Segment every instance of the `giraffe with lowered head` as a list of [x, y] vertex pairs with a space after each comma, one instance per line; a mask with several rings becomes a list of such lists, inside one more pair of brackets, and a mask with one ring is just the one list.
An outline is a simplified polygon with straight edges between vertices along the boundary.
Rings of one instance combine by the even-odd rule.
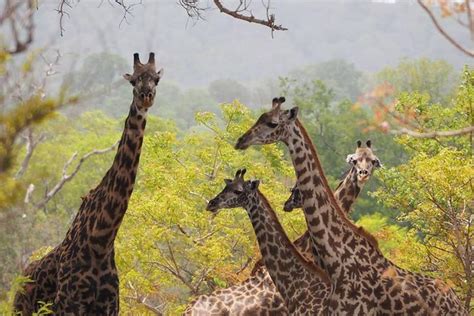
[[[298, 107], [283, 111], [281, 106], [285, 99], [282, 97], [273, 99], [273, 107], [269, 112], [263, 113], [254, 125], [237, 140], [236, 148], [243, 150], [250, 146], [282, 142], [287, 146], [297, 175], [297, 184], [302, 195], [304, 212], [312, 244], [318, 255], [318, 260], [330, 277], [334, 288], [329, 301], [328, 310], [331, 315], [376, 315], [389, 314], [412, 315], [468, 315], [463, 306], [453, 290], [438, 280], [401, 269], [385, 258], [379, 249], [374, 237], [361, 228], [353, 224], [339, 206], [330, 190], [313, 144], [302, 124], [297, 118]], [[375, 163], [366, 160], [367, 164]]]
[[230, 208], [243, 207], [247, 212], [255, 232], [264, 263], [290, 314], [305, 315], [319, 315], [323, 313], [323, 307], [330, 292], [331, 286], [328, 277], [322, 270], [303, 258], [296, 249], [286, 235], [275, 213], [264, 195], [258, 190], [259, 184], [258, 180], [245, 181], [243, 177], [246, 169], [237, 171], [234, 180], [227, 179], [225, 189], [209, 202], [207, 209], [214, 213], [223, 208]]
[[[250, 277], [243, 282], [225, 289], [219, 289], [209, 295], [202, 295], [192, 302], [188, 309], [189, 315], [199, 315], [198, 311], [205, 313], [206, 311], [221, 315], [229, 314], [234, 315], [269, 315], [288, 315], [288, 311], [284, 302], [261, 259], [256, 262]], [[334, 194], [344, 212], [349, 213], [353, 204], [357, 198], [364, 185], [371, 177], [374, 167], [381, 167], [380, 159], [372, 152], [370, 139], [363, 148], [362, 142], [358, 141], [355, 153], [348, 155], [346, 161], [350, 167], [342, 181], [338, 185]], [[314, 260], [311, 238], [307, 231], [292, 243], [302, 256], [310, 262]], [[284, 205], [284, 210], [288, 212], [302, 207], [302, 198], [299, 190], [295, 184], [290, 196]], [[365, 157], [369, 157], [375, 164], [367, 164]]]
[[[117, 315], [119, 310], [119, 281], [115, 264], [114, 241], [123, 218], [128, 207], [128, 203], [134, 187], [145, 129], [148, 109], [153, 105], [157, 86], [163, 74], [162, 70], [156, 72], [154, 53], [150, 53], [147, 64], [140, 63], [139, 55], [134, 53], [134, 74], [125, 74], [124, 78], [133, 86], [133, 99], [118, 148], [112, 165], [98, 186], [86, 195], [62, 243], [38, 263], [33, 263], [34, 267], [45, 268], [43, 262], [52, 260], [57, 266], [46, 272], [39, 270], [27, 271], [34, 282], [26, 292], [26, 301], [29, 305], [18, 310], [27, 310], [29, 315], [35, 308], [36, 300], [51, 301], [50, 291], [45, 299], [33, 292], [45, 291], [39, 287], [44, 286], [43, 277], [51, 280], [50, 289], [55, 288], [53, 309], [56, 314], [93, 315]], [[50, 271], [57, 275], [50, 275]]]

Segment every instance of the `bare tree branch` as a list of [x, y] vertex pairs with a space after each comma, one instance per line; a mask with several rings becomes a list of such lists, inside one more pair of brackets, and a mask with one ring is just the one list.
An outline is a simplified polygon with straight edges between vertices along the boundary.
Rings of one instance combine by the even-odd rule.
[[3, 12], [0, 16], [0, 25], [9, 20], [13, 40], [14, 42], [14, 47], [7, 50], [11, 55], [24, 52], [33, 41], [33, 36], [34, 26], [33, 17], [35, 8], [34, 7], [34, 1], [28, 0], [6, 0]]
[[146, 296], [140, 295], [131, 282], [129, 280], [128, 285], [128, 287], [134, 292], [134, 296], [126, 296], [126, 298], [137, 302], [141, 305], [143, 305], [148, 310], [154, 314], [159, 316], [163, 315], [162, 309], [164, 304], [163, 304], [156, 306], [152, 305], [152, 304], [147, 302], [148, 297]]
[[64, 32], [64, 26], [63, 22], [64, 16], [65, 16], [69, 17], [69, 13], [65, 10], [65, 6], [66, 7], [72, 8], [71, 3], [70, 5], [69, 0], [60, 0], [58, 7], [56, 10], [60, 17], [59, 20], [60, 31], [60, 35], [63, 36]]
[[31, 128], [27, 128], [26, 135], [23, 136], [26, 141], [26, 154], [21, 164], [20, 168], [17, 172], [15, 176], [15, 180], [21, 178], [27, 169], [32, 156], [35, 149], [37, 145], [45, 139], [45, 135], [41, 134], [35, 141], [33, 134], [33, 133]]
[[220, 0], [214, 0], [214, 3], [221, 12], [228, 15], [241, 20], [246, 21], [250, 23], [254, 23], [269, 27], [272, 32], [272, 37], [274, 31], [278, 30], [282, 31], [289, 30], [281, 25], [275, 24], [275, 18], [274, 14], [269, 14], [269, 3], [265, 6], [267, 13], [267, 18], [266, 20], [255, 18], [250, 10], [249, 15], [242, 14], [243, 11], [247, 11], [248, 5], [245, 1], [241, 1], [239, 6], [235, 10], [231, 10], [225, 7]]
[[73, 171], [68, 175], [67, 170], [72, 163], [77, 157], [77, 152], [73, 154], [69, 160], [66, 163], [63, 168], [62, 177], [58, 183], [46, 194], [43, 200], [37, 203], [34, 203], [35, 207], [40, 208], [44, 207], [63, 187], [65, 184], [73, 179], [79, 171], [82, 165], [86, 160], [92, 156], [104, 154], [113, 150], [116, 148], [119, 142], [118, 141], [110, 147], [104, 149], [98, 150], [94, 150], [82, 156]]
[[467, 55], [471, 57], [474, 57], [474, 52], [465, 48], [446, 32], [444, 28], [442, 28], [433, 13], [422, 0], [417, 0], [419, 5], [424, 9], [431, 19], [433, 23], [439, 32], [454, 46], [462, 52]]
[[418, 132], [405, 128], [401, 128], [398, 130], [394, 130], [390, 132], [397, 135], [408, 135], [417, 138], [428, 138], [447, 137], [458, 136], [468, 134], [474, 132], [474, 126], [471, 126], [456, 130], [442, 131], [422, 132]]

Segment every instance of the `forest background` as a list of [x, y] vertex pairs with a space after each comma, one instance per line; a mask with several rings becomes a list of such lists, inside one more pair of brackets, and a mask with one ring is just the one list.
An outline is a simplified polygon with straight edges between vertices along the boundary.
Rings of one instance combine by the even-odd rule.
[[[271, 202], [291, 239], [296, 238], [306, 230], [302, 212], [284, 213], [282, 207], [294, 182], [294, 172], [283, 146], [274, 145], [237, 152], [232, 148], [236, 140], [270, 104], [273, 96], [286, 95], [288, 105], [299, 105], [302, 119], [316, 145], [324, 169], [333, 189], [347, 167], [345, 157], [354, 151], [356, 139], [371, 140], [384, 167], [376, 172], [355, 205], [351, 218], [377, 236], [383, 253], [399, 266], [437, 277], [454, 287], [467, 306], [472, 308], [474, 291], [473, 214], [473, 177], [474, 71], [471, 56], [442, 38], [416, 1], [314, 2], [271, 2], [277, 20], [290, 30], [278, 31], [229, 18], [211, 9], [197, 11], [206, 21], [195, 18], [183, 2], [133, 4], [65, 1], [17, 2], [32, 12], [34, 26], [28, 26], [29, 16], [7, 14], [14, 0], [3, 0], [1, 21], [3, 48], [0, 53], [0, 302], [0, 313], [10, 311], [12, 295], [22, 281], [17, 276], [30, 260], [41, 256], [61, 241], [85, 194], [97, 184], [110, 166], [132, 96], [130, 86], [120, 76], [130, 71], [132, 52], [156, 51], [158, 63], [165, 68], [165, 76], [157, 89], [157, 97], [148, 121], [139, 175], [128, 211], [116, 242], [116, 257], [120, 273], [121, 311], [137, 310], [157, 314], [179, 314], [193, 297], [245, 280], [260, 254], [251, 225], [244, 210], [223, 211], [214, 217], [205, 211], [206, 202], [223, 188], [223, 179], [231, 177], [238, 168], [247, 167], [249, 176], [262, 180], [261, 189]], [[465, 27], [454, 20], [465, 13], [467, 8], [431, 6], [453, 38], [463, 38]], [[11, 19], [24, 29], [26, 41], [12, 32]], [[67, 3], [63, 18], [53, 19], [58, 3]], [[266, 13], [258, 5], [254, 13]]]

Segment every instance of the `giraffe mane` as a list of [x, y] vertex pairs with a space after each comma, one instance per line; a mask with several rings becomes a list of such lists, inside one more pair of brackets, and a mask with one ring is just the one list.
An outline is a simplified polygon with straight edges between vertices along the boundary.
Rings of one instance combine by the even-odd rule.
[[288, 237], [285, 232], [281, 224], [276, 215], [275, 211], [274, 211], [266, 197], [258, 190], [257, 192], [260, 198], [269, 211], [269, 212], [275, 221], [275, 229], [281, 232], [281, 237], [291, 245], [290, 250], [296, 258], [297, 257], [307, 267], [311, 270], [321, 278], [324, 283], [330, 284], [331, 282], [325, 271], [318, 266], [313, 263], [306, 260], [298, 251]]
[[312, 153], [317, 167], [321, 173], [321, 180], [324, 187], [328, 193], [329, 199], [336, 211], [342, 219], [345, 224], [356, 234], [367, 240], [377, 251], [380, 251], [376, 238], [364, 229], [364, 228], [356, 226], [353, 222], [349, 220], [347, 216], [341, 209], [335, 198], [333, 193], [330, 188], [320, 162], [314, 145], [306, 130], [303, 126], [299, 119], [296, 119], [295, 123], [299, 128], [305, 141], [309, 144], [310, 149]]

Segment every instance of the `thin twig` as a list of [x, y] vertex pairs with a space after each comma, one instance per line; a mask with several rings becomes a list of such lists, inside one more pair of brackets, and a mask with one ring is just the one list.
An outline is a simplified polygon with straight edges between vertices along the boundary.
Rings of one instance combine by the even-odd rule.
[[419, 5], [424, 9], [431, 19], [437, 30], [454, 46], [462, 52], [467, 55], [471, 57], [474, 57], [474, 52], [469, 50], [465, 48], [460, 44], [443, 29], [439, 23], [431, 10], [427, 7], [423, 1], [424, 0], [417, 0]]
[[35, 141], [33, 134], [33, 133], [31, 128], [27, 128], [26, 135], [23, 136], [26, 142], [26, 154], [21, 164], [20, 168], [17, 172], [15, 176], [15, 180], [21, 178], [27, 169], [32, 156], [35, 149], [37, 145], [45, 139], [45, 135], [41, 134]]
[[266, 20], [256, 18], [251, 12], [247, 15], [240, 13], [242, 12], [241, 5], [235, 10], [231, 10], [225, 7], [220, 0], [214, 0], [214, 3], [221, 12], [228, 15], [238, 19], [252, 23], [258, 24], [269, 27], [272, 32], [272, 37], [275, 30], [284, 31], [289, 30], [281, 25], [275, 24], [275, 18], [274, 14], [268, 14], [269, 8], [269, 4], [266, 6], [267, 16]]
[[397, 135], [408, 135], [417, 138], [428, 138], [447, 137], [458, 136], [468, 134], [474, 132], [474, 126], [469, 126], [464, 128], [456, 130], [442, 131], [422, 132], [418, 132], [405, 128], [401, 128], [397, 130], [392, 130], [391, 133]]

